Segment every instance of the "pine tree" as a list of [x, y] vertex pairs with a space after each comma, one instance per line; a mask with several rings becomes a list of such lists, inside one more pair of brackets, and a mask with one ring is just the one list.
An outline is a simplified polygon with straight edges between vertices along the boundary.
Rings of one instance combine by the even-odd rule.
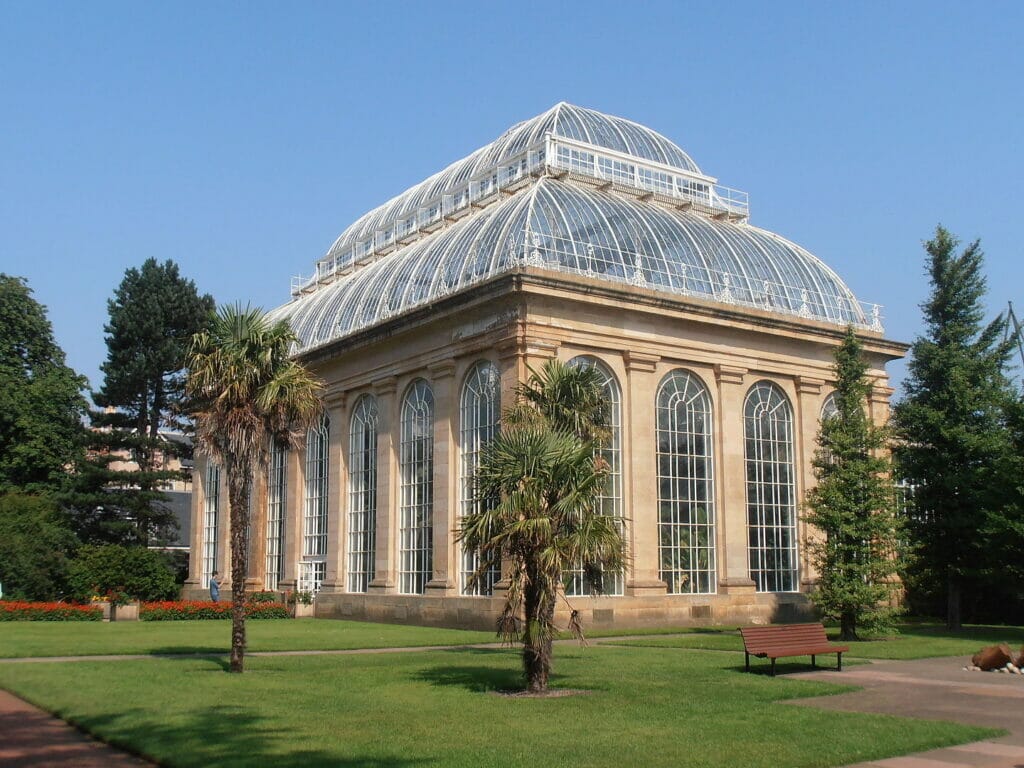
[[[190, 439], [168, 439], [167, 432], [187, 432], [191, 425], [183, 418], [184, 358], [193, 335], [209, 326], [215, 305], [210, 295], [199, 296], [194, 282], [181, 276], [178, 266], [171, 259], [162, 264], [151, 258], [139, 268], [129, 268], [108, 304], [109, 322], [105, 327], [108, 356], [101, 368], [105, 376], [102, 388], [93, 394], [93, 401], [104, 410], [92, 414], [93, 431], [89, 463], [78, 472], [75, 500], [80, 526], [92, 526], [91, 536], [83, 530], [83, 538], [147, 544], [165, 534], [175, 521], [160, 488], [170, 481], [186, 478], [186, 471], [169, 469], [169, 459], [191, 457]], [[136, 464], [136, 468], [125, 468], [125, 458]]]
[[824, 536], [809, 543], [810, 554], [820, 575], [814, 601], [825, 616], [839, 620], [842, 640], [857, 640], [858, 630], [878, 630], [886, 626], [894, 613], [889, 606], [896, 586], [897, 554], [899, 536], [888, 449], [888, 430], [871, 422], [866, 410], [871, 384], [866, 375], [867, 367], [856, 332], [851, 327], [835, 352], [835, 413], [822, 418], [818, 441], [819, 447], [813, 462], [818, 485], [808, 493], [805, 520], [819, 529]]
[[83, 417], [87, 403], [81, 393], [87, 382], [65, 364], [64, 352], [57, 344], [45, 308], [32, 298], [32, 292], [24, 279], [0, 273], [0, 492], [15, 490], [35, 492], [54, 490], [63, 484], [68, 466], [80, 455]]
[[983, 298], [987, 287], [982, 273], [983, 253], [977, 240], [957, 254], [958, 239], [940, 226], [933, 239], [925, 243], [931, 294], [922, 306], [927, 331], [912, 346], [905, 400], [897, 406], [895, 416], [900, 441], [897, 456], [901, 476], [914, 486], [914, 512], [908, 521], [915, 553], [910, 565], [910, 581], [919, 588], [945, 594], [947, 627], [961, 627], [961, 604], [966, 590], [977, 584], [981, 566], [988, 561], [986, 522], [1006, 503], [1003, 471], [1014, 449], [1005, 418], [1010, 386], [1003, 373], [1010, 348], [1001, 341], [1004, 325], [1002, 317], [983, 327]]

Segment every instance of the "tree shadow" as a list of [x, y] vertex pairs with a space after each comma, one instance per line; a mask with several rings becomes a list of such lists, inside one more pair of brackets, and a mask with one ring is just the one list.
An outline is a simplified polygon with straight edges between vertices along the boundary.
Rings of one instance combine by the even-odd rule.
[[218, 705], [199, 708], [170, 720], [157, 718], [152, 710], [135, 709], [113, 714], [85, 717], [72, 724], [93, 734], [100, 734], [110, 744], [145, 757], [198, 765], [271, 765], [282, 768], [312, 768], [316, 766], [383, 768], [387, 766], [411, 766], [429, 764], [432, 760], [398, 755], [362, 755], [311, 747], [295, 748], [298, 741], [294, 732], [284, 728], [269, 728], [264, 717], [240, 706]]

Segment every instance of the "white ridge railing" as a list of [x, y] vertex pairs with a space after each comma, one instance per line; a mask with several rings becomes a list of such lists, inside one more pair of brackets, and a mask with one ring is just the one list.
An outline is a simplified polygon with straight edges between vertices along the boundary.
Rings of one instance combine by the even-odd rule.
[[292, 297], [314, 289], [318, 284], [342, 277], [411, 242], [432, 233], [447, 223], [471, 214], [474, 208], [483, 208], [499, 199], [498, 193], [518, 185], [527, 177], [550, 173], [568, 172], [588, 177], [602, 184], [633, 190], [658, 197], [659, 202], [672, 202], [679, 208], [688, 207], [701, 214], [745, 222], [750, 214], [748, 193], [716, 184], [716, 179], [583, 142], [547, 134], [543, 139], [476, 177], [447, 190], [408, 214], [347, 247], [340, 254], [319, 260], [315, 276], [292, 278], [291, 290]]

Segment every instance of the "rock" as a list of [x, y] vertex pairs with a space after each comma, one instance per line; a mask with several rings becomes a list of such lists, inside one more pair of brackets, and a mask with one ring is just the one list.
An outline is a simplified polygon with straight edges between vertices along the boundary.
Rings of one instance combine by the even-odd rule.
[[980, 667], [972, 664], [969, 668], [972, 671], [982, 671]]
[[1005, 644], [995, 645], [984, 648], [972, 657], [972, 664], [977, 666], [986, 671], [1002, 668], [1012, 660], [1010, 648]]

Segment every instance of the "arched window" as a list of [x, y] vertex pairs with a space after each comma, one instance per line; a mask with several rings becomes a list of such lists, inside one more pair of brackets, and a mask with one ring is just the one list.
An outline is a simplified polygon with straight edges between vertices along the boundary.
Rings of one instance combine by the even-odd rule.
[[[613, 516], [621, 521], [623, 514], [621, 452], [621, 395], [619, 385], [612, 371], [602, 362], [592, 356], [578, 356], [569, 361], [568, 365], [579, 367], [586, 366], [596, 369], [601, 375], [603, 392], [609, 403], [609, 418], [610, 436], [606, 445], [602, 449], [601, 454], [608, 463], [609, 469], [604, 491], [599, 498], [599, 509], [602, 514]], [[582, 569], [565, 573], [565, 594], [572, 596], [586, 595], [587, 587]], [[623, 579], [621, 574], [610, 574], [605, 576], [602, 588], [603, 593], [607, 595], [623, 595]]]
[[788, 399], [776, 385], [763, 381], [753, 385], [747, 396], [744, 410], [749, 570], [759, 592], [789, 592], [798, 590], [796, 508], [794, 474], [793, 413]]
[[283, 573], [284, 559], [284, 549], [283, 544], [285, 531], [287, 486], [286, 481], [287, 450], [275, 440], [272, 440], [268, 466], [267, 493], [266, 559], [265, 576], [265, 589], [276, 590]]
[[320, 422], [308, 431], [306, 446], [306, 485], [302, 559], [299, 565], [298, 587], [300, 591], [318, 592], [326, 574], [327, 536], [328, 517], [329, 425], [328, 417], [325, 413]]
[[833, 392], [826, 397], [821, 410], [821, 421], [837, 416], [839, 412], [836, 400], [835, 393]]
[[659, 526], [659, 577], [666, 582], [670, 594], [698, 593], [706, 595], [717, 590], [714, 486], [713, 481], [712, 419], [711, 402], [707, 390], [696, 376], [684, 370], [677, 370], [667, 374], [657, 393], [657, 435]]
[[401, 473], [399, 586], [401, 594], [422, 594], [432, 572], [433, 441], [434, 403], [432, 392], [426, 381], [418, 379], [410, 387], [403, 401], [401, 413], [400, 464]]
[[203, 544], [202, 553], [202, 584], [204, 588], [208, 588], [210, 578], [214, 572], [218, 570], [217, 551], [217, 543], [220, 512], [220, 467], [208, 460], [204, 490]]
[[[469, 372], [463, 385], [460, 404], [460, 453], [461, 457], [460, 478], [462, 515], [466, 515], [476, 510], [479, 503], [474, 498], [473, 480], [482, 450], [498, 433], [500, 412], [500, 377], [497, 367], [492, 363], [483, 361], [475, 364]], [[494, 563], [471, 585], [471, 577], [481, 565], [478, 551], [463, 550], [461, 554], [461, 591], [467, 595], [492, 595], [494, 584], [500, 579], [500, 563]]]
[[378, 412], [375, 398], [365, 394], [357, 402], [353, 410], [350, 428], [349, 468], [348, 555], [348, 581], [347, 588], [349, 592], [366, 592], [375, 574], [375, 535], [376, 521]]

